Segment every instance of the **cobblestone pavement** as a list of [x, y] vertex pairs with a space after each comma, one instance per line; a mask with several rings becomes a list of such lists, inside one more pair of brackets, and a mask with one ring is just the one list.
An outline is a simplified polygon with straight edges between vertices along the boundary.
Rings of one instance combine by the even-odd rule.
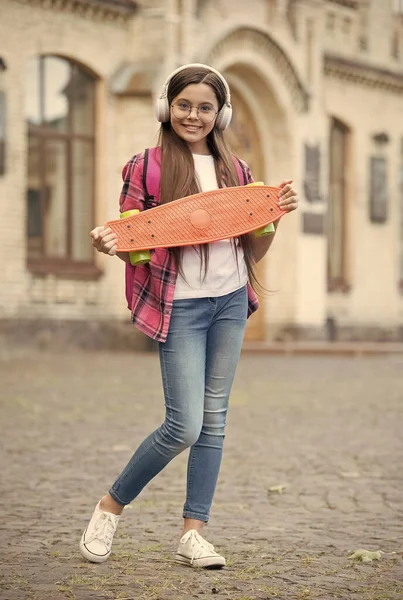
[[[0, 564], [0, 598], [7, 600], [112, 599], [141, 600], [181, 600], [211, 598], [235, 600], [294, 599], [398, 600], [403, 598], [403, 356], [358, 358], [283, 357], [245, 354], [241, 360], [233, 390], [223, 464], [210, 523], [204, 535], [227, 557], [229, 565], [222, 571], [202, 571], [177, 565], [173, 560], [180, 531], [187, 453], [174, 460], [123, 513], [112, 556], [106, 565], [85, 563], [78, 551], [78, 541], [94, 507], [144, 436], [159, 424], [163, 416], [160, 376], [156, 354], [69, 353], [65, 354], [8, 354], [3, 348], [0, 364], [1, 479]], [[354, 550], [363, 549], [385, 552], [377, 562], [361, 563], [348, 558]], [[279, 485], [281, 493], [268, 490]]]

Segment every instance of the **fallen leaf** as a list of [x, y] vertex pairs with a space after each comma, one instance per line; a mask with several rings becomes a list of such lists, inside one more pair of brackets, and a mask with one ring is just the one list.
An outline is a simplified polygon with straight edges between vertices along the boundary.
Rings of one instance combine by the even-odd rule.
[[361, 562], [368, 563], [366, 562], [371, 562], [374, 560], [379, 560], [384, 552], [382, 551], [370, 551], [363, 549], [359, 549], [352, 553], [348, 558]]
[[273, 486], [268, 489], [268, 493], [271, 494], [276, 494], [274, 493], [281, 494], [287, 489], [287, 486], [285, 485], [279, 485], [277, 486]]

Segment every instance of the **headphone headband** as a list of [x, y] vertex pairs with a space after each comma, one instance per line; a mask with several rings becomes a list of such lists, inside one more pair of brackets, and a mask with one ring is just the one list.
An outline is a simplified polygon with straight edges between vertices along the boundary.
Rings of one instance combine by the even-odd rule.
[[209, 66], [201, 63], [190, 63], [192, 64], [187, 64], [180, 67], [176, 69], [170, 74], [166, 80], [163, 85], [162, 94], [161, 92], [160, 98], [167, 97], [167, 94], [170, 82], [175, 75], [188, 68], [195, 67], [199, 67], [204, 68], [217, 75], [220, 79], [224, 85], [226, 92], [226, 102], [230, 103], [230, 90], [227, 82], [220, 72]]
[[184, 65], [174, 70], [164, 82], [160, 96], [158, 97], [156, 111], [158, 122], [168, 122], [170, 118], [170, 109], [168, 101], [168, 91], [170, 82], [175, 75], [188, 68], [195, 67], [203, 68], [217, 75], [224, 84], [226, 96], [224, 105], [217, 115], [216, 123], [216, 127], [223, 130], [229, 126], [232, 115], [231, 99], [229, 85], [223, 76], [215, 69], [207, 65], [199, 63], [193, 63]]

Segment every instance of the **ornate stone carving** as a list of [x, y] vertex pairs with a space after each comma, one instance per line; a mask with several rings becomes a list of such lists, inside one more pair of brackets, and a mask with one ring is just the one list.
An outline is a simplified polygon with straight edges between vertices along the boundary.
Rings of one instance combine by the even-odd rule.
[[326, 0], [330, 3], [337, 4], [347, 8], [356, 9], [358, 8], [358, 0]]
[[16, 0], [23, 4], [40, 6], [48, 10], [61, 10], [79, 13], [82, 17], [99, 18], [105, 20], [122, 20], [137, 10], [137, 3], [133, 0]]
[[275, 40], [268, 34], [249, 27], [241, 27], [230, 33], [216, 45], [206, 58], [205, 62], [208, 64], [213, 64], [218, 61], [219, 57], [228, 52], [235, 50], [238, 54], [240, 50], [248, 51], [252, 50], [257, 55], [264, 58], [274, 66], [290, 91], [293, 104], [298, 113], [302, 113], [307, 111], [309, 107], [309, 94], [296, 69], [287, 54]]
[[364, 86], [380, 89], [387, 90], [394, 93], [403, 94], [403, 74], [389, 70], [332, 55], [326, 54], [324, 60], [324, 72], [326, 76], [347, 80], [353, 83]]

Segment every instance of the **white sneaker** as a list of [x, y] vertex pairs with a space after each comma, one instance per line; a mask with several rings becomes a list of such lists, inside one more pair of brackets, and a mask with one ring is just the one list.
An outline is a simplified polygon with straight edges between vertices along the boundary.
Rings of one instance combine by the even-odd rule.
[[79, 546], [82, 556], [92, 562], [99, 563], [105, 562], [108, 558], [111, 552], [113, 537], [117, 527], [120, 516], [112, 513], [101, 510], [98, 502], [90, 521], [82, 536]]
[[214, 550], [214, 546], [206, 541], [196, 530], [190, 530], [181, 538], [175, 558], [176, 561], [186, 565], [194, 567], [215, 568], [222, 568], [226, 563], [225, 558], [221, 556]]

